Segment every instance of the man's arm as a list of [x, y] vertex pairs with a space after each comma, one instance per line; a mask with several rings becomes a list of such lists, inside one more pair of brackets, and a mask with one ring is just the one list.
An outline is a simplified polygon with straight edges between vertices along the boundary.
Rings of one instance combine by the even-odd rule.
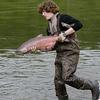
[[61, 22], [62, 28], [63, 26], [66, 30], [60, 33], [59, 36], [58, 40], [62, 42], [65, 40], [66, 36], [70, 35], [74, 33], [80, 29], [80, 27], [81, 29], [83, 25], [82, 25], [80, 21], [77, 20], [70, 16], [64, 15], [63, 14], [61, 18]]

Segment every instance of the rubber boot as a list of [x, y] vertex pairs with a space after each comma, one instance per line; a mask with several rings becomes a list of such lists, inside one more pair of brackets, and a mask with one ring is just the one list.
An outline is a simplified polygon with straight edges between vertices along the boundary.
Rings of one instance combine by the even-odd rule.
[[68, 95], [64, 95], [66, 96], [58, 96], [58, 100], [69, 100], [68, 97]]
[[100, 94], [99, 88], [99, 84], [96, 80], [95, 82], [92, 82], [92, 90], [91, 88], [92, 96], [92, 100], [98, 100], [99, 98], [99, 92]]
[[99, 100], [99, 92], [100, 94], [99, 87], [99, 83], [96, 81], [92, 81], [84, 79], [78, 78], [75, 79], [75, 80], [70, 83], [68, 83], [69, 85], [75, 88], [83, 90], [91, 90], [92, 96], [92, 100]]
[[85, 80], [84, 83], [83, 87], [81, 89], [87, 90], [91, 90], [92, 96], [92, 100], [98, 100], [99, 98], [99, 83], [96, 81]]

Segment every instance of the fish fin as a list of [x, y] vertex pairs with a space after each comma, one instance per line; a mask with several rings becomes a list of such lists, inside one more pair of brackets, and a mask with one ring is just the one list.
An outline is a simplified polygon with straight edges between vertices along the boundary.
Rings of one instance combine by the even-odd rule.
[[44, 34], [40, 34], [36, 36], [36, 38], [44, 36], [42, 35]]

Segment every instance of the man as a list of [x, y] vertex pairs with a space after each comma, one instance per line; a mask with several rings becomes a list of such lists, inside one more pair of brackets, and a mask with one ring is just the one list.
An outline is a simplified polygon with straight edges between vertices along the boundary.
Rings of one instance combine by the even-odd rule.
[[77, 77], [74, 73], [76, 72], [77, 65], [79, 58], [79, 45], [77, 40], [76, 33], [75, 32], [82, 28], [82, 24], [76, 19], [68, 15], [64, 14], [60, 14], [59, 11], [59, 7], [51, 0], [47, 0], [45, 1], [39, 5], [38, 10], [39, 8], [39, 13], [41, 13], [45, 18], [48, 22], [47, 34], [50, 35], [54, 36], [57, 35], [59, 36], [58, 40], [54, 48], [56, 50], [57, 56], [56, 54], [55, 65], [55, 79], [54, 79], [56, 95], [58, 98], [58, 100], [68, 100], [68, 96], [65, 85], [66, 84], [75, 88], [83, 90], [91, 90], [92, 96], [92, 100], [98, 100], [99, 96], [99, 83], [97, 81], [93, 81]]

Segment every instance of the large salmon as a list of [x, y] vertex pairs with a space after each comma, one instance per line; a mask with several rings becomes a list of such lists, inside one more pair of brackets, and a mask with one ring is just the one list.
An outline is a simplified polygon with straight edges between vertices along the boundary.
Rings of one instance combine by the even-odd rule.
[[58, 36], [40, 36], [42, 37], [38, 37], [32, 38], [22, 44], [17, 50], [17, 52], [24, 53], [26, 53], [39, 50], [42, 51], [48, 51], [52, 50], [52, 49], [54, 46], [58, 38]]

